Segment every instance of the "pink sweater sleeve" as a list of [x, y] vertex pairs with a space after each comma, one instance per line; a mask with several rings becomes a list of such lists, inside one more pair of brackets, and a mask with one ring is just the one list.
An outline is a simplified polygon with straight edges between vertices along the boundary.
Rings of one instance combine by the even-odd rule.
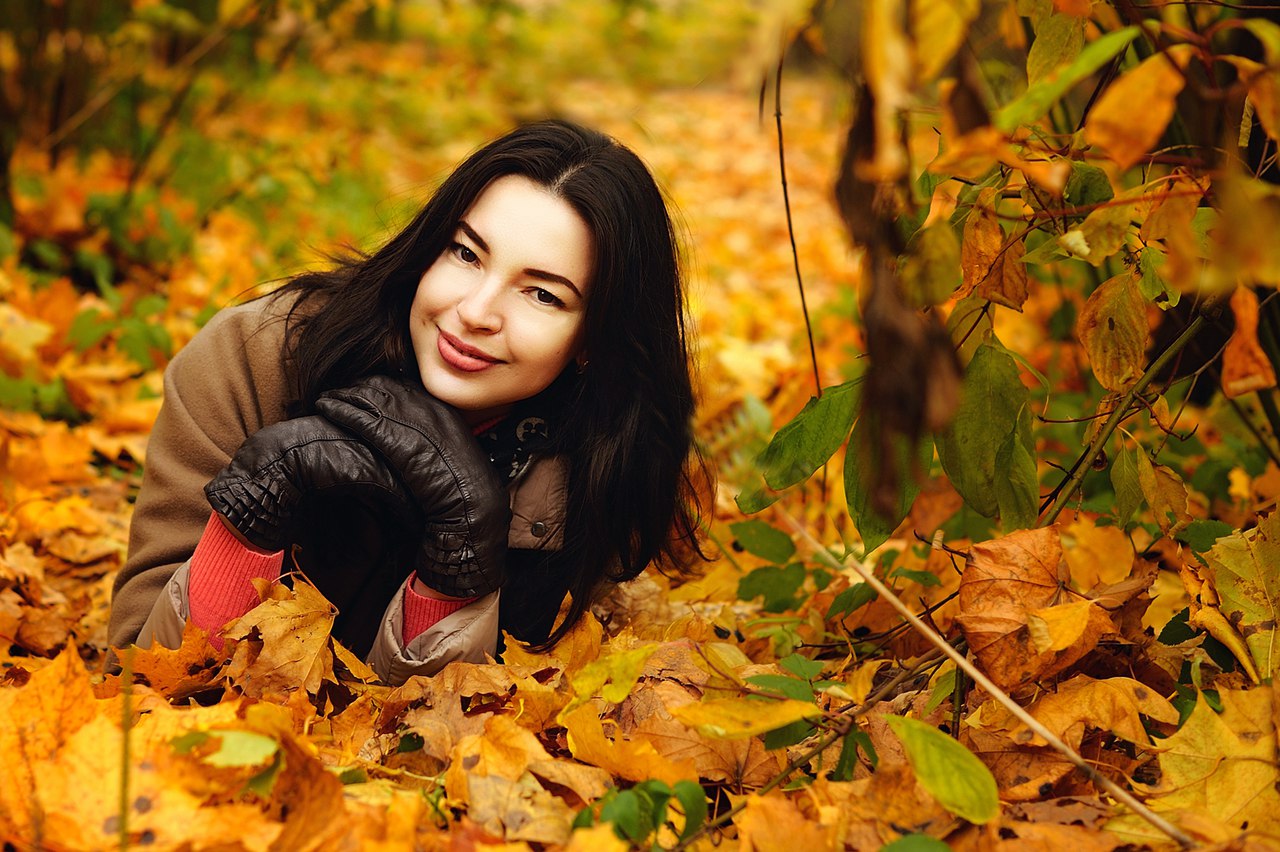
[[212, 513], [190, 561], [188, 592], [191, 622], [209, 632], [212, 644], [221, 650], [223, 639], [217, 632], [228, 622], [242, 615], [258, 603], [258, 595], [251, 582], [254, 577], [273, 580], [279, 577], [283, 560], [283, 551], [267, 554], [251, 550], [236, 539], [216, 514]]

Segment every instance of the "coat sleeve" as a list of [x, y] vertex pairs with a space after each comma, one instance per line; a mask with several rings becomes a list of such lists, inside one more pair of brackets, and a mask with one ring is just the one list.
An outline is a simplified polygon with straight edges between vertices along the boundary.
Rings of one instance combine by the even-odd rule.
[[173, 574], [192, 554], [206, 524], [210, 510], [202, 488], [228, 461], [248, 435], [285, 417], [288, 381], [282, 350], [287, 306], [269, 297], [219, 312], [171, 361], [164, 375], [164, 400], [148, 442], [143, 482], [132, 517], [127, 561], [114, 581], [108, 639], [113, 649], [134, 643]]

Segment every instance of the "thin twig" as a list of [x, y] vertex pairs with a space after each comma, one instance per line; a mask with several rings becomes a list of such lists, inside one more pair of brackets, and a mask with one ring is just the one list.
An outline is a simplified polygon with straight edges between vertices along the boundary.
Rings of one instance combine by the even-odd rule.
[[1154, 827], [1171, 838], [1183, 848], [1192, 848], [1196, 845], [1189, 836], [1141, 803], [1130, 793], [1096, 770], [1076, 752], [998, 687], [933, 629], [929, 627], [912, 612], [910, 608], [876, 577], [855, 560], [844, 565], [801, 524], [784, 509], [779, 511], [794, 532], [810, 546], [819, 559], [837, 570], [851, 568], [897, 610], [926, 639], [950, 659], [975, 683], [981, 687], [1008, 711], [1065, 757], [1093, 782]]
[[816, 354], [816, 348], [801, 272], [793, 224], [786, 171], [781, 104], [781, 85], [784, 59], [780, 58], [777, 67], [775, 82], [775, 119], [778, 142], [780, 175], [787, 224], [796, 278], [806, 330], [817, 397], [822, 398], [822, 386]]
[[1129, 415], [1135, 398], [1142, 393], [1159, 372], [1184, 348], [1206, 322], [1206, 315], [1203, 311], [1194, 317], [1184, 330], [1151, 364], [1139, 379], [1120, 400], [1105, 423], [1098, 431], [1083, 454], [1078, 457], [1069, 474], [1054, 490], [1053, 503], [1040, 522], [1041, 527], [1052, 524], [1069, 502], [1082, 481], [1091, 464], [1119, 425]]

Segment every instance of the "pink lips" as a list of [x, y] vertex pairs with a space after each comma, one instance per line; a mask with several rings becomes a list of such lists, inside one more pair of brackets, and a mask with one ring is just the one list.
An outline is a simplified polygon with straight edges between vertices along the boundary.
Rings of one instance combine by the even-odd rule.
[[476, 372], [481, 371], [501, 362], [479, 350], [440, 330], [437, 341], [439, 353], [444, 361], [450, 366], [465, 372]]

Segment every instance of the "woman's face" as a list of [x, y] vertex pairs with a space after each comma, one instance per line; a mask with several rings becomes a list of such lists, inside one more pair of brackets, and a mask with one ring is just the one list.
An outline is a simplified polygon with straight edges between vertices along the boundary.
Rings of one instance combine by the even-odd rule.
[[570, 206], [526, 177], [511, 175], [494, 180], [470, 207], [458, 225], [451, 244], [422, 275], [410, 310], [410, 334], [423, 385], [433, 396], [461, 410], [472, 424], [504, 414], [514, 402], [533, 396], [549, 386], [581, 349], [587, 295], [593, 272], [594, 240], [584, 221]]

